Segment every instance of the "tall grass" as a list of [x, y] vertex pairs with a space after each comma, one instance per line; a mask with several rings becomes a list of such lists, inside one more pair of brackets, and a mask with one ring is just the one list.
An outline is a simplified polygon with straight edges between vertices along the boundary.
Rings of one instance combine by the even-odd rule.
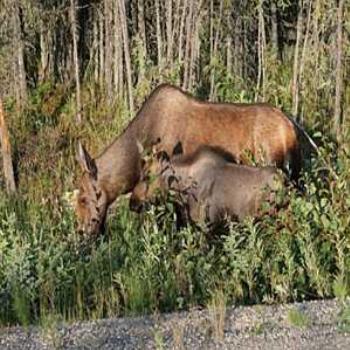
[[[175, 213], [171, 204], [151, 208], [141, 216], [129, 212], [127, 200], [122, 198], [110, 213], [106, 235], [93, 241], [86, 241], [76, 233], [74, 214], [63, 199], [63, 193], [77, 186], [74, 174], [80, 172], [76, 167], [74, 145], [78, 137], [83, 138], [94, 154], [119, 133], [128, 120], [128, 114], [123, 103], [118, 103], [109, 110], [85, 88], [86, 108], [86, 123], [79, 129], [74, 123], [72, 104], [69, 97], [55, 95], [55, 102], [43, 97], [53, 89], [47, 85], [35, 93], [25, 115], [10, 114], [10, 124], [15, 153], [16, 170], [19, 182], [19, 193], [12, 198], [0, 193], [0, 324], [16, 324], [45, 323], [48, 319], [63, 320], [92, 319], [117, 315], [129, 315], [182, 309], [195, 305], [209, 305], [217, 291], [222, 291], [227, 303], [247, 304], [264, 302], [269, 303], [349, 295], [350, 257], [350, 171], [350, 150], [348, 142], [338, 147], [324, 136], [319, 140], [322, 158], [313, 159], [312, 170], [305, 174], [305, 192], [301, 194], [292, 188], [288, 189], [289, 204], [274, 217], [266, 216], [259, 220], [248, 219], [242, 223], [228, 223], [224, 229], [212, 234], [192, 225], [176, 230]], [[226, 91], [224, 83], [218, 90], [226, 100], [234, 99], [249, 100], [250, 94]]]

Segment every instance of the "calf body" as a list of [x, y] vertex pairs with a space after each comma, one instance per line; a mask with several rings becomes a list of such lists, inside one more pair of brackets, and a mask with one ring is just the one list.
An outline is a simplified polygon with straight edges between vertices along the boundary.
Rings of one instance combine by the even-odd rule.
[[[261, 204], [265, 201], [269, 201], [271, 205], [275, 206], [275, 191], [282, 187], [284, 180], [274, 167], [256, 167], [240, 165], [229, 162], [220, 154], [209, 147], [202, 147], [191, 156], [176, 156], [170, 161], [163, 158], [156, 159], [157, 165], [145, 165], [140, 181], [135, 187], [130, 200], [131, 208], [137, 209], [144, 201], [153, 200], [157, 189], [164, 191], [172, 189], [182, 194], [191, 220], [195, 222], [202, 222], [206, 221], [213, 223], [218, 221], [227, 216], [240, 220], [247, 216], [256, 216], [260, 214]], [[148, 185], [144, 182], [153, 177], [153, 183]]]

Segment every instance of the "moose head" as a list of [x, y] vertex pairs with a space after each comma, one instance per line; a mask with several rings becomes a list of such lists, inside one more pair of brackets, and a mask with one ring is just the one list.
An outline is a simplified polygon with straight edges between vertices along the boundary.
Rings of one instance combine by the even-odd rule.
[[78, 224], [78, 231], [85, 234], [92, 235], [97, 234], [103, 230], [108, 206], [106, 193], [101, 186], [99, 180], [98, 168], [94, 159], [89, 154], [81, 143], [79, 141], [78, 146], [77, 158], [83, 173], [81, 179], [77, 196], [75, 203], [75, 208]]

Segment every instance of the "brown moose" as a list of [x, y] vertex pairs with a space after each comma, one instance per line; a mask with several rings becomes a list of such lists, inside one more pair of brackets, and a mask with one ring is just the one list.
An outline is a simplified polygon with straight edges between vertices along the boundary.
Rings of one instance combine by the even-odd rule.
[[283, 203], [278, 203], [276, 193], [284, 184], [284, 178], [273, 166], [257, 167], [234, 164], [226, 159], [224, 154], [208, 146], [202, 146], [192, 155], [176, 155], [170, 161], [168, 155], [164, 152], [153, 151], [153, 155], [144, 160], [139, 182], [134, 188], [130, 200], [130, 208], [135, 211], [139, 211], [145, 202], [154, 202], [157, 197], [156, 194], [160, 191], [163, 195], [172, 190], [181, 197], [183, 206], [187, 210], [186, 216], [192, 221], [199, 223], [207, 222], [211, 224], [219, 222], [225, 217], [241, 220], [248, 216], [258, 216], [263, 213], [262, 206], [263, 202], [269, 202], [268, 208], [273, 210]]
[[238, 162], [247, 163], [246, 156], [247, 152], [253, 156], [258, 163], [264, 163], [282, 168], [289, 166], [292, 178], [297, 178], [301, 167], [301, 149], [298, 136], [299, 132], [291, 120], [279, 110], [267, 104], [239, 104], [202, 102], [177, 88], [169, 85], [161, 85], [153, 91], [140, 110], [121, 135], [104, 150], [97, 158], [93, 159], [80, 143], [78, 150], [78, 157], [83, 171], [76, 202], [76, 211], [79, 229], [89, 234], [96, 234], [102, 230], [105, 220], [108, 207], [120, 195], [131, 191], [139, 179], [140, 171], [140, 158], [136, 140], [140, 140], [145, 149], [161, 139], [160, 147], [169, 154], [180, 140], [185, 155], [192, 153], [200, 146], [205, 145], [214, 146], [223, 150], [232, 156]]

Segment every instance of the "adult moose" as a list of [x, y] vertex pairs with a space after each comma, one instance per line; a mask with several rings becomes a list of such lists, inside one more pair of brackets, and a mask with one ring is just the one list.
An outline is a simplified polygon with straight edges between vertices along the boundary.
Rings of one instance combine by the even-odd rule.
[[247, 163], [247, 153], [252, 155], [258, 163], [273, 164], [280, 168], [284, 168], [288, 165], [293, 179], [297, 178], [301, 168], [301, 150], [298, 130], [289, 118], [279, 110], [267, 104], [247, 104], [215, 103], [203, 102], [175, 87], [165, 84], [156, 88], [145, 102], [135, 118], [131, 121], [122, 134], [113, 141], [97, 158], [93, 159], [80, 143], [78, 147], [78, 158], [83, 171], [76, 203], [76, 211], [79, 229], [89, 234], [95, 234], [101, 231], [104, 225], [108, 207], [119, 195], [130, 192], [138, 181], [140, 172], [140, 156], [137, 144], [139, 139], [145, 149], [161, 139], [160, 147], [170, 155], [176, 143], [181, 142], [184, 154], [193, 153], [200, 145], [207, 145], [219, 148], [231, 155], [238, 162]]

